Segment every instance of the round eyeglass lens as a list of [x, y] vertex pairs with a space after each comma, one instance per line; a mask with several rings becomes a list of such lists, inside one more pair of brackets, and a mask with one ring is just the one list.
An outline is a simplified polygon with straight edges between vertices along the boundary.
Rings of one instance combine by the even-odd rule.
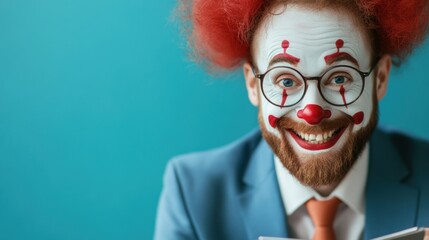
[[343, 67], [336, 67], [331, 69], [322, 76], [320, 84], [320, 89], [322, 94], [326, 100], [332, 104], [337, 105], [346, 105], [351, 103], [355, 101], [360, 95], [363, 89], [363, 84], [364, 84], [362, 75], [355, 69], [351, 67]]
[[290, 106], [295, 104], [300, 101], [305, 91], [305, 85], [303, 77], [295, 70], [291, 68], [287, 67], [274, 67], [266, 73], [262, 82], [262, 89], [263, 93], [267, 100], [273, 104], [281, 107]]

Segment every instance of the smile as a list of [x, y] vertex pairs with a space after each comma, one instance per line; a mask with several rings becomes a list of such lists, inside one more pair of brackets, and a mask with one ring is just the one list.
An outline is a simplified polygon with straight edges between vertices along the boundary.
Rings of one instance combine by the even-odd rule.
[[311, 133], [297, 132], [293, 130], [287, 130], [290, 134], [298, 144], [303, 148], [309, 150], [321, 150], [330, 148], [335, 145], [344, 132], [346, 128], [345, 127], [325, 132], [321, 133]]

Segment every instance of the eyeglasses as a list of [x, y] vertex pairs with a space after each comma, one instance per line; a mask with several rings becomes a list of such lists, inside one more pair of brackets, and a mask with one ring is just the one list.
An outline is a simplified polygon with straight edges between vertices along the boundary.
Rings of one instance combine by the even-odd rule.
[[346, 106], [355, 102], [361, 95], [364, 89], [365, 83], [365, 78], [369, 76], [379, 61], [371, 68], [369, 72], [363, 72], [351, 66], [345, 65], [339, 65], [329, 68], [320, 77], [305, 77], [297, 70], [293, 68], [285, 66], [277, 66], [270, 69], [263, 74], [257, 74], [253, 68], [255, 77], [261, 80], [260, 82], [263, 95], [271, 104], [281, 107], [289, 107], [294, 105], [301, 101], [305, 95], [308, 88], [307, 80], [316, 80], [318, 83], [318, 89], [323, 99], [332, 105], [337, 106]]

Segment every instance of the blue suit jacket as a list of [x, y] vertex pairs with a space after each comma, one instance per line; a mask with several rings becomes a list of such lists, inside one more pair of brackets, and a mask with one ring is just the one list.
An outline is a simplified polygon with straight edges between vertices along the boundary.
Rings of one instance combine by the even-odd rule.
[[[159, 204], [155, 235], [155, 239], [256, 239], [260, 236], [288, 237], [287, 218], [280, 194], [273, 161], [273, 153], [258, 131], [251, 134], [225, 147], [201, 153], [196, 153], [175, 158], [168, 164], [164, 178], [164, 186]], [[368, 176], [366, 190], [366, 215], [364, 235], [365, 239], [369, 239], [415, 226], [429, 226], [429, 144], [397, 133], [392, 133], [376, 130], [370, 141], [370, 152]]]

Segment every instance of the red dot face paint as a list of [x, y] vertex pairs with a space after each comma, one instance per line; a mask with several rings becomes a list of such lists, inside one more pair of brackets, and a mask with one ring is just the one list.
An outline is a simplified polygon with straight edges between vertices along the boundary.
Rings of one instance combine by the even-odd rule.
[[358, 125], [362, 123], [364, 118], [364, 113], [361, 111], [353, 115], [354, 123], [354, 124]]
[[278, 120], [278, 118], [272, 115], [269, 115], [268, 117], [268, 121], [270, 125], [272, 128], [276, 128], [276, 124]]
[[342, 39], [338, 39], [336, 42], [337, 51], [339, 52], [339, 49], [343, 47], [344, 45], [344, 41]]
[[286, 53], [286, 50], [289, 46], [289, 42], [287, 40], [283, 40], [285, 41], [282, 41], [282, 48], [284, 49], [284, 53]]

